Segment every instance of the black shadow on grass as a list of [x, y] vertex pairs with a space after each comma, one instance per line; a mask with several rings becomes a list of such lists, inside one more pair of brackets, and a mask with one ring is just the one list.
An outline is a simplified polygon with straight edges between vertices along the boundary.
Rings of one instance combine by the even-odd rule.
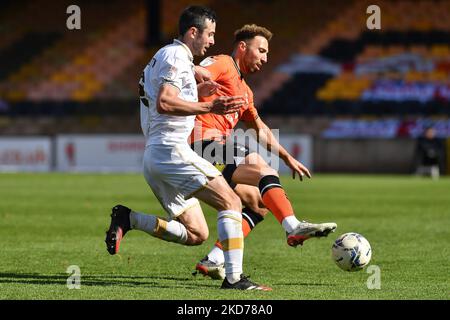
[[[194, 284], [194, 279], [176, 277], [154, 276], [114, 275], [81, 275], [81, 286], [114, 286], [137, 287], [162, 288], [171, 288], [198, 289], [199, 287], [212, 288], [216, 288], [218, 285], [211, 285], [195, 282]], [[66, 285], [67, 281], [68, 275], [57, 274], [53, 275], [45, 275], [34, 273], [0, 273], [0, 283], [21, 284], [54, 285]], [[176, 281], [176, 283], [170, 284], [161, 284], [161, 280], [165, 280]], [[143, 281], [135, 281], [132, 279], [140, 279]], [[144, 281], [147, 279], [151, 281]]]
[[273, 285], [280, 286], [318, 286], [331, 287], [336, 286], [335, 284], [327, 283], [319, 283], [295, 282], [291, 282], [289, 283], [276, 283]]

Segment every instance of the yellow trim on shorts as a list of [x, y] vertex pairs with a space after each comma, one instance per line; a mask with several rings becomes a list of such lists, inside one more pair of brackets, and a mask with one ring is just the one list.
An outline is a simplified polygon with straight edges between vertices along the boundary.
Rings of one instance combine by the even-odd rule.
[[214, 166], [214, 167], [221, 172], [223, 172], [224, 168], [225, 170], [226, 165], [221, 163], [216, 163], [212, 165]]
[[221, 176], [222, 175], [220, 171], [214, 166], [208, 162], [208, 166], [209, 165], [219, 171], [218, 173], [213, 175], [214, 174], [208, 174], [201, 169], [201, 168], [197, 166], [192, 162], [189, 163], [194, 166], [197, 169], [204, 175], [207, 177], [212, 178], [219, 176]]
[[200, 206], [200, 204], [197, 198], [197, 202], [190, 205], [185, 208], [184, 208], [176, 213], [172, 213], [173, 220], [174, 219], [175, 219], [179, 217], [181, 215], [186, 211], [189, 209], [190, 209], [196, 206]]
[[229, 238], [231, 239], [226, 239], [222, 241], [221, 242], [221, 246], [222, 244], [223, 251], [227, 251], [239, 249], [243, 249], [244, 245], [244, 239], [242, 238]]

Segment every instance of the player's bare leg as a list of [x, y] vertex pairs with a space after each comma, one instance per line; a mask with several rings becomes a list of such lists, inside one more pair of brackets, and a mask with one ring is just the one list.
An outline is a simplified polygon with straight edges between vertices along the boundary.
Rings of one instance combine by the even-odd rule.
[[177, 219], [186, 229], [187, 237], [186, 245], [199, 245], [208, 239], [209, 235], [208, 225], [207, 224], [201, 207], [198, 203], [197, 205], [191, 208], [187, 209], [184, 213], [180, 215]]
[[160, 239], [185, 245], [201, 245], [208, 237], [208, 228], [200, 205], [198, 203], [185, 211], [179, 218], [180, 222], [176, 220], [169, 220], [155, 215], [136, 212], [127, 207], [121, 205], [117, 205], [112, 209], [110, 226], [106, 234], [106, 243], [108, 252], [112, 255], [118, 253], [121, 242], [126, 233], [132, 230], [140, 230]]
[[[263, 217], [269, 212], [264, 206], [259, 195], [259, 191], [257, 187], [240, 184], [234, 188], [235, 193], [239, 196], [244, 207], [242, 210], [242, 230], [244, 238], [255, 228], [257, 224], [263, 221]], [[210, 252], [201, 260], [196, 265], [194, 275], [198, 272], [213, 279], [224, 280], [225, 274], [223, 265], [224, 261], [224, 256], [221, 243], [218, 239]]]
[[243, 163], [239, 165], [232, 176], [233, 182], [252, 185], [259, 187], [260, 195], [263, 203], [273, 214], [285, 230], [287, 235], [287, 241], [288, 245], [293, 246], [302, 245], [304, 241], [312, 237], [326, 237], [329, 233], [334, 232], [337, 227], [335, 223], [329, 223], [315, 224], [304, 221], [299, 221], [296, 217], [290, 201], [287, 197], [281, 184], [277, 171], [268, 166], [264, 159], [256, 153], [252, 153], [248, 155]]
[[[312, 237], [325, 237], [336, 229], [336, 223], [330, 223], [314, 224], [304, 221], [299, 221], [295, 215], [290, 202], [285, 194], [280, 182], [277, 171], [268, 166], [264, 159], [255, 153], [251, 153], [246, 158], [244, 162], [238, 166], [232, 176], [233, 182], [238, 184], [235, 190], [245, 205], [243, 212], [244, 214], [246, 208], [250, 208], [256, 215], [262, 218], [267, 212], [266, 206], [271, 210], [286, 232], [288, 245], [295, 247], [299, 245], [303, 245], [304, 241]], [[200, 261], [196, 266], [196, 270], [202, 274], [210, 276], [214, 279], [221, 279], [222, 272], [218, 266], [220, 266], [223, 258], [220, 243], [216, 242], [214, 247], [207, 256]], [[245, 214], [242, 226], [244, 237], [248, 235], [253, 228], [248, 226], [255, 226], [259, 219], [245, 219]]]
[[243, 256], [243, 239], [241, 211], [241, 202], [239, 198], [229, 186], [225, 179], [221, 176], [212, 179], [201, 189], [192, 195], [218, 210], [218, 222], [217, 226], [220, 242], [223, 250], [224, 258], [225, 278], [221, 288], [226, 289], [253, 290], [262, 290], [267, 291], [272, 289], [267, 287], [258, 285], [250, 281], [247, 277], [243, 276], [242, 270]]

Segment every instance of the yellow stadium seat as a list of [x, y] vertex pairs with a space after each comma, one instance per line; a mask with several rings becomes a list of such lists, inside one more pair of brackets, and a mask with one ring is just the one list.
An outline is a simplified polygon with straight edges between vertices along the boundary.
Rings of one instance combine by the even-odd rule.
[[59, 83], [69, 82], [74, 79], [73, 78], [71, 75], [64, 72], [55, 72], [50, 78], [52, 82]]
[[81, 55], [76, 57], [73, 62], [76, 65], [88, 65], [92, 63], [92, 62], [89, 56], [85, 55]]
[[409, 82], [414, 82], [423, 81], [427, 78], [426, 77], [423, 72], [411, 71], [407, 73], [406, 72], [404, 79]]
[[10, 91], [5, 94], [6, 100], [12, 102], [17, 102], [25, 100], [26, 96], [26, 93], [22, 91], [18, 90], [12, 90], [14, 91]]
[[450, 47], [446, 45], [433, 45], [431, 48], [430, 52], [431, 56], [438, 57], [449, 57], [450, 55]]
[[103, 85], [99, 82], [94, 80], [90, 80], [90, 81], [84, 83], [84, 87], [87, 91], [92, 92], [98, 91], [102, 89]]
[[449, 78], [449, 77], [448, 73], [441, 71], [434, 71], [430, 73], [429, 74], [429, 80], [434, 81], [440, 82], [444, 82], [448, 80]]
[[322, 89], [317, 91], [316, 96], [319, 100], [322, 100], [328, 102], [335, 100], [335, 96], [334, 92], [328, 90]]
[[89, 91], [81, 89], [79, 89], [72, 92], [71, 97], [73, 100], [81, 102], [85, 102], [91, 99], [92, 95]]

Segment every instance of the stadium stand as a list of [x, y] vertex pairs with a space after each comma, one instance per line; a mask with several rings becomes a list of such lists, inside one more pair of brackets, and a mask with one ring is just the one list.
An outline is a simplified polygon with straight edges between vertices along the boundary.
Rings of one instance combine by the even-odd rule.
[[[416, 115], [421, 116], [447, 117], [450, 113], [448, 101], [450, 96], [450, 2], [444, 1], [377, 1], [382, 10], [382, 30], [366, 30], [366, 11], [369, 1], [347, 1], [339, 3], [331, 0], [317, 2], [288, 0], [280, 1], [225, 1], [205, 0], [196, 3], [211, 6], [219, 15], [216, 44], [207, 54], [230, 53], [233, 31], [246, 23], [255, 23], [268, 26], [275, 34], [270, 47], [269, 62], [260, 73], [247, 78], [255, 93], [255, 103], [269, 123], [275, 125], [284, 115], [289, 115], [290, 130], [318, 134], [326, 128], [326, 122], [321, 116], [331, 120], [337, 117], [371, 117]], [[22, 134], [26, 124], [35, 134], [49, 134], [75, 132], [138, 132], [137, 81], [143, 68], [159, 46], [145, 47], [147, 9], [145, 0], [129, 2], [123, 0], [103, 1], [79, 1], [82, 11], [82, 32], [70, 31], [65, 27], [65, 11], [69, 1], [44, 1], [3, 2], [0, 18], [0, 133], [5, 134]], [[190, 1], [161, 1], [161, 25], [164, 41], [169, 43], [176, 34], [178, 14]], [[64, 13], [55, 16], [55, 11]]]
[[[346, 14], [339, 16], [314, 40], [306, 46], [306, 50], [296, 55], [296, 59], [291, 59], [290, 65], [279, 68], [277, 72], [287, 74], [284, 85], [263, 104], [263, 112], [270, 114], [276, 113], [362, 115], [372, 114], [379, 115], [398, 115], [415, 114], [419, 115], [450, 114], [450, 108], [448, 103], [450, 78], [448, 66], [450, 61], [450, 36], [449, 1], [402, 1], [394, 2], [382, 1], [377, 4], [382, 7], [382, 30], [365, 30], [365, 17], [360, 14], [369, 3], [362, 1], [350, 7]], [[289, 96], [293, 102], [280, 102], [281, 96]], [[310, 73], [311, 60], [314, 60], [314, 73]], [[316, 92], [309, 92], [307, 88], [316, 87]], [[355, 26], [360, 26], [359, 31]]]

